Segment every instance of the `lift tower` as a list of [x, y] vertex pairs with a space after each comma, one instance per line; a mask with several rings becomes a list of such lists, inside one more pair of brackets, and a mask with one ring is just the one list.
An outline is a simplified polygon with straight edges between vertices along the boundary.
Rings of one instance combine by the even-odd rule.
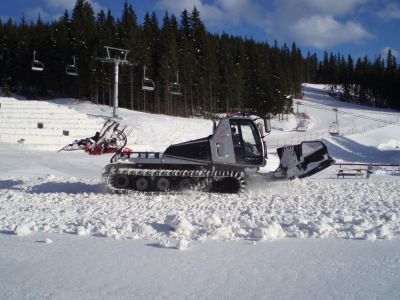
[[134, 66], [134, 64], [128, 61], [127, 56], [130, 50], [128, 50], [106, 46], [105, 47], [107, 55], [105, 58], [96, 58], [103, 63], [110, 63], [114, 64], [114, 86], [113, 109], [113, 117], [116, 118], [118, 117], [117, 109], [118, 111], [118, 94], [119, 72], [119, 65], [123, 65]]

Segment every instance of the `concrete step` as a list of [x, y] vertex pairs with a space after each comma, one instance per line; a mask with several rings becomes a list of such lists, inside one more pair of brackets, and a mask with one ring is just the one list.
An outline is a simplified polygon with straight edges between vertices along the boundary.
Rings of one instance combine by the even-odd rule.
[[54, 104], [44, 101], [18, 100], [11, 98], [0, 97], [0, 141], [6, 143], [20, 144], [23, 147], [28, 146], [32, 148], [47, 150], [57, 150], [74, 141], [93, 136], [96, 132], [101, 130], [104, 120], [100, 118], [94, 118], [63, 105]]
[[18, 143], [26, 145], [53, 145], [59, 147], [66, 145], [73, 142], [75, 140], [80, 140], [83, 136], [55, 136], [35, 135], [13, 134], [0, 134], [0, 141], [6, 143], [14, 143], [12, 144]]
[[88, 135], [94, 135], [96, 131], [100, 131], [100, 128], [96, 128], [96, 130], [84, 128], [67, 129], [51, 128], [45, 128], [41, 129], [37, 128], [32, 129], [24, 128], [10, 128], [6, 130], [0, 128], [0, 136], [5, 134], [10, 135], [23, 135], [30, 136], [28, 135], [37, 136], [71, 136], [88, 137]]
[[92, 128], [97, 129], [95, 128], [101, 129], [102, 125], [104, 124], [103, 120], [99, 120], [99, 122], [93, 121], [89, 121], [84, 119], [68, 120], [59, 120], [61, 121], [53, 120], [45, 120], [37, 119], [29, 120], [28, 122], [24, 119], [0, 119], [0, 129], [24, 128], [33, 129], [42, 127], [43, 128], [68, 129], [68, 128], [72, 129], [86, 127]]

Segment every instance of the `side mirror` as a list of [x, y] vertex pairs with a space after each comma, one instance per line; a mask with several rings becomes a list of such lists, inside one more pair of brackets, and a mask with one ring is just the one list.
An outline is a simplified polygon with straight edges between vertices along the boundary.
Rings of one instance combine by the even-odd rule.
[[265, 118], [264, 121], [264, 126], [265, 132], [269, 134], [271, 131], [271, 124], [270, 119]]

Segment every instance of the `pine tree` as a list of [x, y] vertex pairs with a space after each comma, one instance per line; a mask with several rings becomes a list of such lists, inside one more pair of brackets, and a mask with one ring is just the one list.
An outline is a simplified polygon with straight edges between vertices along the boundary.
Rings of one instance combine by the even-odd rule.
[[394, 107], [395, 107], [399, 100], [397, 99], [396, 98], [396, 84], [398, 87], [399, 82], [396, 82], [396, 74], [397, 64], [396, 59], [393, 55], [391, 50], [389, 49], [387, 53], [386, 64], [386, 69], [384, 75], [384, 83], [385, 81], [384, 87], [385, 93], [389, 103], [389, 106]]
[[199, 106], [201, 106], [204, 114], [206, 109], [206, 102], [205, 104], [206, 96], [205, 91], [207, 87], [206, 81], [207, 75], [205, 71], [205, 49], [204, 49], [206, 38], [206, 32], [205, 27], [200, 18], [200, 12], [194, 7], [189, 18], [190, 22], [191, 33], [192, 43], [192, 51], [194, 58], [194, 64], [193, 68], [196, 75], [193, 79], [194, 79], [193, 85], [195, 86], [194, 93], [195, 103]]
[[181, 15], [181, 19], [179, 29], [178, 51], [180, 76], [183, 88], [183, 99], [187, 99], [186, 104], [187, 108], [185, 109], [190, 112], [191, 116], [195, 112], [195, 108], [193, 90], [193, 83], [194, 71], [193, 67], [195, 63], [195, 57], [193, 51], [192, 52], [193, 46], [192, 35], [190, 23], [190, 17], [188, 11], [184, 10]]
[[96, 34], [97, 33], [96, 26], [96, 22], [93, 9], [89, 2], [85, 0], [77, 0], [72, 12], [71, 25], [71, 47], [73, 52], [76, 53], [79, 59], [77, 62], [81, 78], [77, 83], [77, 97], [90, 97], [90, 91], [93, 86], [93, 78], [95, 75], [91, 71], [95, 66], [95, 58], [97, 55], [97, 51], [95, 50]]

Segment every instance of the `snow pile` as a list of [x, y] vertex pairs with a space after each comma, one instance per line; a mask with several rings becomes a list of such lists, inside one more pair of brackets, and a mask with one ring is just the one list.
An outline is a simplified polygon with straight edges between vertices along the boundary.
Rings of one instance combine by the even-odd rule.
[[177, 236], [190, 236], [192, 231], [193, 231], [193, 227], [191, 223], [182, 216], [178, 214], [176, 215], [167, 215], [165, 219], [165, 224], [169, 226], [174, 232]]
[[[0, 230], [10, 230], [19, 235], [25, 235], [35, 231], [54, 233], [65, 232], [83, 236], [88, 235], [108, 237], [116, 239], [150, 239], [159, 241], [164, 246], [176, 245], [179, 249], [187, 248], [194, 241], [251, 239], [256, 240], [273, 240], [285, 237], [310, 238], [321, 238], [330, 237], [350, 239], [390, 239], [400, 234], [400, 192], [397, 181], [363, 180], [328, 182], [305, 180], [298, 180], [267, 184], [255, 191], [244, 192], [238, 195], [210, 194], [197, 192], [182, 194], [168, 194], [134, 193], [119, 196], [105, 193], [101, 191], [87, 193], [83, 190], [98, 183], [91, 181], [66, 179], [53, 176], [48, 176], [33, 180], [28, 179], [21, 184], [0, 189]], [[56, 186], [62, 182], [69, 182], [73, 185], [74, 180], [77, 189], [71, 188], [71, 192], [58, 192], [51, 189], [43, 189], [44, 182], [50, 186]]]
[[255, 228], [253, 232], [253, 236], [257, 239], [262, 240], [273, 240], [282, 238], [286, 235], [285, 234], [280, 224], [273, 222], [272, 224], [265, 226], [267, 227], [262, 226]]
[[14, 227], [14, 233], [17, 235], [27, 235], [31, 233], [32, 232], [31, 228], [32, 227], [27, 224], [22, 223]]
[[189, 243], [186, 239], [182, 239], [178, 241], [176, 248], [179, 250], [185, 250], [189, 248]]
[[386, 143], [383, 143], [378, 145], [377, 148], [380, 150], [391, 150], [400, 149], [400, 140], [390, 140]]

